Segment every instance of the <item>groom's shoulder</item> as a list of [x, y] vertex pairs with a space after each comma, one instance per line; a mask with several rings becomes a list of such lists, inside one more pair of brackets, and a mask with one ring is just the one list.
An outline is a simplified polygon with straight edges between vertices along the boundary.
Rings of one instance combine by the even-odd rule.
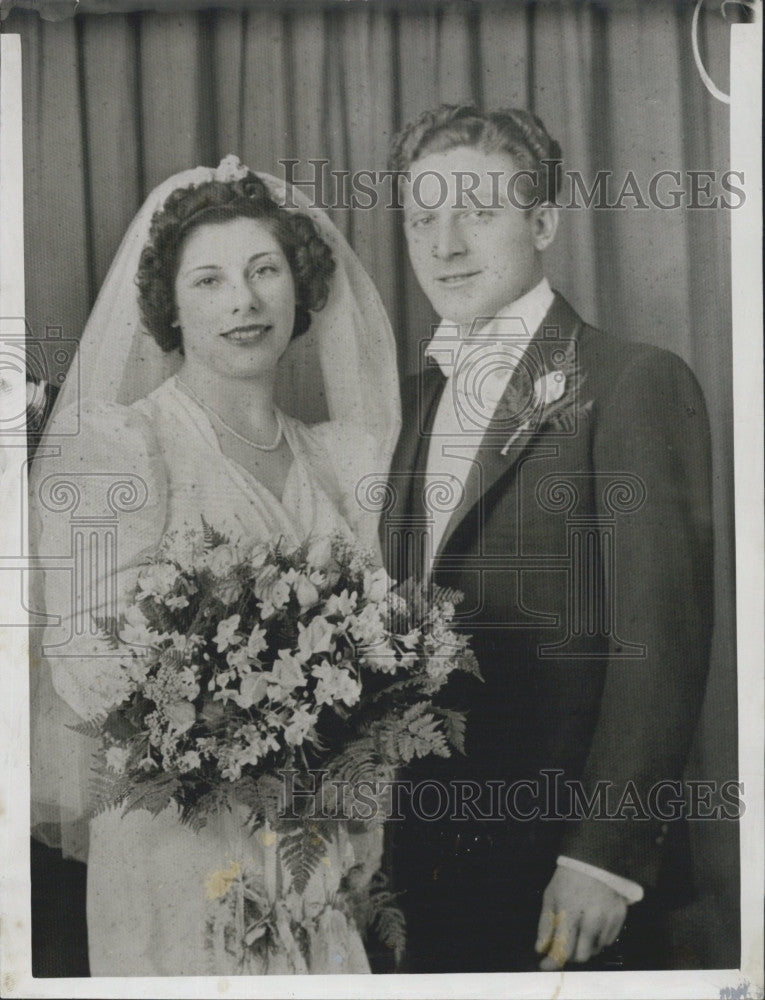
[[698, 383], [688, 364], [674, 351], [641, 339], [635, 339], [623, 330], [601, 329], [582, 320], [571, 310], [576, 319], [577, 362], [587, 374], [591, 391], [601, 390], [609, 395], [627, 383], [642, 384], [648, 381], [688, 383], [698, 389]]

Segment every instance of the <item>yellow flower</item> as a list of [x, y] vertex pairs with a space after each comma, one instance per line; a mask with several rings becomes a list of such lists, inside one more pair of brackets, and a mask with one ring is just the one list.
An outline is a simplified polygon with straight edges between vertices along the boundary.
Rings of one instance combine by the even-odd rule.
[[228, 891], [231, 884], [241, 873], [241, 866], [236, 862], [231, 862], [229, 868], [220, 870], [215, 872], [209, 876], [205, 883], [205, 895], [207, 900], [213, 900], [223, 897]]

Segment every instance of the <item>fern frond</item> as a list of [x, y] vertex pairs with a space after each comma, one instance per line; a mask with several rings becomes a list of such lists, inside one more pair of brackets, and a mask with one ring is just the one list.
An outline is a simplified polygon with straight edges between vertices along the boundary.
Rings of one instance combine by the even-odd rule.
[[234, 787], [237, 800], [250, 810], [245, 823], [252, 830], [266, 822], [276, 825], [284, 795], [282, 781], [276, 775], [264, 774], [255, 779], [249, 777], [245, 777], [239, 780]]
[[466, 720], [465, 713], [448, 709], [434, 705], [433, 710], [443, 721], [443, 729], [449, 744], [461, 754], [465, 755], [465, 742]]
[[398, 694], [408, 689], [422, 685], [422, 678], [416, 675], [409, 676], [393, 682], [373, 693], [367, 697], [367, 703], [372, 704], [386, 697]]
[[295, 830], [283, 836], [278, 847], [282, 861], [291, 875], [295, 891], [300, 895], [304, 892], [312, 875], [316, 870], [326, 852], [327, 843], [315, 823], [303, 823]]
[[353, 741], [330, 763], [330, 779], [335, 781], [348, 782], [352, 787], [363, 781], [375, 781], [381, 778], [386, 767], [385, 761], [379, 750], [379, 744], [373, 733]]
[[213, 528], [202, 514], [200, 514], [201, 521], [203, 526], [203, 536], [205, 552], [219, 545], [228, 543], [228, 539], [225, 535]]
[[179, 779], [173, 773], [161, 773], [132, 786], [125, 800], [125, 813], [138, 809], [145, 809], [153, 815], [158, 815], [168, 806], [181, 786]]
[[90, 783], [90, 806], [88, 812], [89, 818], [93, 818], [124, 802], [129, 793], [132, 786], [132, 779], [126, 774], [117, 774], [106, 769], [102, 762], [96, 758], [96, 769], [92, 775]]
[[89, 720], [67, 726], [68, 729], [83, 736], [98, 739], [103, 735], [103, 728], [107, 716], [103, 716], [98, 719]]
[[401, 717], [390, 722], [384, 721], [373, 727], [378, 737], [383, 758], [394, 767], [408, 763], [415, 757], [423, 757], [431, 753], [444, 757], [450, 757], [450, 752], [446, 737], [441, 725], [441, 720], [434, 717], [432, 705], [426, 701], [421, 701], [409, 707]]
[[394, 892], [389, 887], [388, 877], [379, 869], [372, 878], [368, 885], [359, 891], [350, 891], [347, 895], [348, 903], [359, 931], [366, 942], [373, 935], [385, 946], [393, 951], [394, 963], [397, 968], [400, 964], [405, 951], [406, 933], [406, 922], [404, 914], [396, 904], [396, 900], [401, 893]]

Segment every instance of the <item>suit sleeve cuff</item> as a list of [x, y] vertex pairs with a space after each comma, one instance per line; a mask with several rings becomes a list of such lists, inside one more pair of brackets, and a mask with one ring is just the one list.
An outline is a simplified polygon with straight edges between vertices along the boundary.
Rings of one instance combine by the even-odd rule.
[[644, 894], [643, 887], [637, 883], [590, 864], [561, 854], [557, 859], [557, 864], [590, 876], [605, 884], [626, 899], [629, 905], [642, 901]]

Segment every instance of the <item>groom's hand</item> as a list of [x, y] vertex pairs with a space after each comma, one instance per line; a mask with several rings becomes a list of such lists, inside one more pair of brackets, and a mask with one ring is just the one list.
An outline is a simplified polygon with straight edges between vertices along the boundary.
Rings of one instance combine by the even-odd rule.
[[627, 902], [623, 897], [602, 882], [590, 876], [559, 865], [545, 891], [537, 934], [536, 951], [545, 956], [539, 964], [542, 971], [557, 971], [569, 962], [585, 962], [616, 940], [622, 928], [627, 912]]

